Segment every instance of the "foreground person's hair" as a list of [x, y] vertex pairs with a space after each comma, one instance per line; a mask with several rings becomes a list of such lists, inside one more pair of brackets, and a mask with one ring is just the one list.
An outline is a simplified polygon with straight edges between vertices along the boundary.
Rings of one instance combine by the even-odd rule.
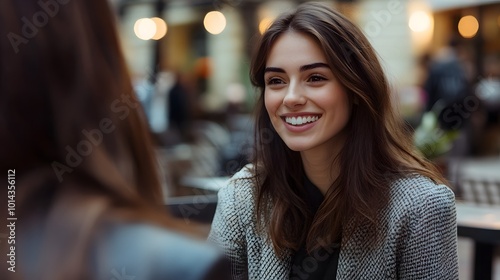
[[[3, 135], [0, 140], [2, 170], [16, 169], [16, 200], [17, 232], [22, 233], [34, 222], [45, 219], [43, 257], [40, 261], [40, 279], [89, 279], [89, 265], [86, 261], [90, 245], [99, 226], [108, 221], [149, 221], [156, 224], [177, 227], [164, 213], [157, 163], [142, 110], [134, 96], [131, 80], [120, 48], [113, 15], [107, 1], [91, 0], [51, 1], [54, 14], [46, 17], [46, 23], [39, 27], [43, 11], [41, 1], [0, 1], [0, 33], [4, 36], [0, 43], [0, 130]], [[29, 26], [23, 19], [36, 20], [38, 25]]]

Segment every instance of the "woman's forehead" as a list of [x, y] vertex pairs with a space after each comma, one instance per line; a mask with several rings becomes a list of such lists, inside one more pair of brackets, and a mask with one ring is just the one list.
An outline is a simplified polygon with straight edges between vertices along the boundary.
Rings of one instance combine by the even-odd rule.
[[[303, 33], [292, 31], [287, 31], [278, 37], [271, 47], [266, 60], [266, 66], [272, 64], [278, 63], [279, 64], [291, 64], [302, 63], [321, 62], [326, 63], [326, 57], [323, 50], [317, 42], [310, 36]], [[276, 67], [280, 65], [272, 65]]]

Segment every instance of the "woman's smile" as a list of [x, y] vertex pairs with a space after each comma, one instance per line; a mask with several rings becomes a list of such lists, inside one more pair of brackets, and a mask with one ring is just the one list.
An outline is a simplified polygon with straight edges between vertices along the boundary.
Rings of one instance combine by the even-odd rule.
[[322, 115], [304, 115], [302, 116], [290, 116], [282, 117], [283, 120], [288, 124], [295, 126], [299, 126], [304, 125], [309, 123], [313, 123], [317, 121], [321, 116]]

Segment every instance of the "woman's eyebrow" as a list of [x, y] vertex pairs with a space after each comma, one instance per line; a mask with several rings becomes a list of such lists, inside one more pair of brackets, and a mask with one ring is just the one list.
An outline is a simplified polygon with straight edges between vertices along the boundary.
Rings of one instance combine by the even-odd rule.
[[276, 67], [266, 67], [264, 71], [264, 73], [271, 72], [287, 73], [284, 70], [284, 69]]
[[330, 69], [330, 66], [328, 64], [320, 62], [316, 63], [314, 63], [301, 66], [299, 70], [301, 72], [309, 70], [316, 68], [326, 68]]
[[[328, 68], [329, 70], [330, 66], [328, 64], [320, 62], [316, 62], [318, 63], [315, 63], [304, 65], [299, 68], [299, 71], [302, 72], [316, 68]], [[264, 73], [271, 72], [285, 73], [287, 72], [283, 69], [278, 67], [266, 67], [264, 71]]]

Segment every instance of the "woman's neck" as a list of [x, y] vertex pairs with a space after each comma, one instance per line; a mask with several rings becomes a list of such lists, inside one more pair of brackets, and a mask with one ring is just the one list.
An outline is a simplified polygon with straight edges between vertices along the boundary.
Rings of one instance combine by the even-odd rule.
[[347, 135], [345, 130], [340, 132], [334, 137], [333, 137], [328, 141], [314, 148], [303, 151], [300, 152], [306, 175], [313, 184], [320, 190], [323, 195], [325, 195], [339, 175], [340, 171], [340, 163], [338, 157], [346, 142]]
[[302, 151], [301, 155], [304, 168], [306, 175], [313, 184], [320, 190], [324, 196], [328, 190], [333, 183], [339, 175], [339, 170], [338, 163], [335, 159], [337, 153], [333, 154], [319, 153], [315, 153], [311, 151], [303, 152]]

